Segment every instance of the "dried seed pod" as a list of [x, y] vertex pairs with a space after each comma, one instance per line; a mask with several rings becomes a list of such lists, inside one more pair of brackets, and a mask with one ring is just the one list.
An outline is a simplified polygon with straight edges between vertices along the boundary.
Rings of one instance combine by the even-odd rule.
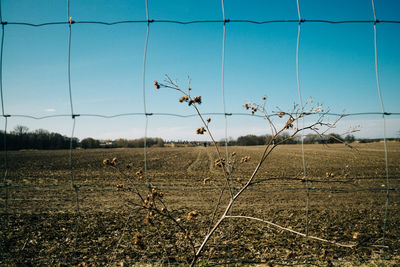
[[193, 98], [193, 102], [199, 104], [201, 104], [202, 103], [201, 96], [196, 96]]
[[123, 184], [118, 184], [116, 185], [117, 189], [121, 189], [125, 187], [124, 186]]
[[155, 198], [157, 195], [157, 190], [153, 188], [151, 192], [151, 198]]
[[251, 157], [250, 159], [250, 156], [244, 156], [246, 157], [242, 157], [240, 162], [242, 163], [250, 161]]
[[279, 114], [279, 118], [282, 118], [285, 114], [285, 112], [281, 111]]
[[183, 96], [179, 98], [179, 102], [182, 102], [180, 103], [185, 102], [186, 102], [190, 99], [189, 98], [188, 96]]
[[189, 237], [190, 233], [191, 232], [187, 231], [186, 230], [184, 239], [187, 240]]
[[267, 100], [267, 98], [268, 97], [264, 96], [263, 95], [262, 100], [266, 101], [264, 100]]
[[216, 159], [215, 162], [214, 161], [216, 167], [221, 167], [225, 166], [226, 163], [224, 158], [220, 158], [222, 159]]
[[289, 119], [286, 124], [286, 127], [284, 128], [289, 129], [293, 128], [293, 124], [291, 123], [292, 121], [293, 120]]
[[135, 236], [134, 242], [137, 242], [142, 240], [143, 235], [141, 233], [137, 233]]
[[159, 85], [158, 81], [154, 81], [154, 84], [156, 89], [160, 89], [160, 85]]
[[244, 107], [247, 111], [249, 109], [249, 105], [246, 103], [245, 105], [244, 103]]
[[140, 250], [144, 250], [145, 247], [143, 243], [143, 238], [142, 234], [138, 233], [135, 236], [134, 240], [133, 242], [135, 247]]
[[194, 210], [194, 211], [189, 212], [187, 218], [189, 221], [195, 220], [193, 219], [195, 218], [199, 215], [199, 211], [198, 210]]
[[153, 188], [151, 192], [150, 199], [154, 199], [158, 197], [161, 198], [163, 197], [163, 193], [158, 191], [157, 190]]
[[211, 122], [211, 118], [209, 116], [207, 119], [207, 123], [210, 123]]
[[111, 159], [105, 158], [103, 161], [103, 165], [109, 165], [111, 161], [109, 160]]
[[143, 170], [141, 169], [139, 169], [136, 173], [137, 176], [141, 179], [143, 175]]
[[292, 258], [294, 255], [292, 251], [288, 249], [286, 249], [286, 258], [289, 259], [287, 258]]
[[358, 232], [353, 232], [353, 237], [352, 235], [353, 239], [359, 239], [360, 235], [360, 233]]
[[149, 225], [153, 225], [153, 219], [147, 216], [146, 216], [144, 220], [145, 223]]
[[205, 133], [206, 131], [206, 129], [202, 126], [201, 128], [197, 128], [196, 130], [196, 134], [201, 134], [201, 135]]

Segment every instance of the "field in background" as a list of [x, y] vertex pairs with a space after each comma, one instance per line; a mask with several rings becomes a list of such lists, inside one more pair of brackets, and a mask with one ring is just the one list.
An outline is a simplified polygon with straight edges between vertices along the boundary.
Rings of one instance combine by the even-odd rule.
[[[12, 185], [8, 189], [8, 215], [3, 233], [5, 240], [3, 263], [29, 262], [41, 263], [66, 262], [76, 258], [101, 264], [109, 261], [178, 263], [191, 258], [191, 250], [183, 234], [169, 221], [156, 217], [153, 227], [144, 222], [145, 212], [136, 210], [132, 203], [138, 203], [138, 198], [128, 189], [134, 185], [125, 179], [114, 170], [101, 164], [104, 158], [118, 157], [118, 166], [135, 179], [135, 185], [144, 193], [147, 189], [145, 181], [138, 181], [135, 174], [138, 169], [143, 167], [143, 149], [94, 149], [90, 150], [74, 150], [72, 158], [75, 183], [81, 186], [78, 191], [79, 215], [76, 210], [76, 193], [71, 187], [69, 160], [69, 151], [8, 151], [8, 182]], [[342, 145], [305, 145], [305, 157], [310, 190], [309, 217], [309, 234], [342, 243], [358, 243], [355, 249], [341, 248], [329, 244], [313, 241], [270, 227], [262, 223], [240, 219], [227, 220], [211, 240], [200, 261], [218, 262], [227, 261], [286, 263], [304, 263], [306, 258], [318, 264], [331, 262], [339, 264], [344, 262], [361, 263], [365, 260], [372, 262], [386, 257], [389, 263], [400, 259], [400, 227], [398, 223], [400, 216], [400, 142], [388, 142], [388, 150], [390, 187], [397, 189], [390, 191], [385, 243], [388, 247], [383, 254], [382, 246], [386, 196], [386, 181], [383, 143], [355, 144], [356, 150], [351, 150]], [[165, 194], [164, 199], [172, 213], [191, 229], [190, 233], [199, 244], [208, 229], [210, 217], [218, 198], [223, 179], [222, 172], [213, 165], [217, 155], [212, 147], [149, 148], [147, 155], [148, 178], [151, 184]], [[245, 215], [258, 217], [301, 232], [305, 232], [306, 186], [304, 180], [300, 145], [283, 145], [275, 151], [258, 174], [255, 185], [241, 196], [235, 204], [232, 215]], [[245, 156], [251, 156], [250, 162], [239, 164], [232, 177], [237, 188], [253, 171], [262, 152], [262, 147], [229, 147], [230, 152], [236, 151], [238, 159]], [[137, 232], [143, 235], [144, 248], [140, 249], [135, 246], [133, 241]], [[187, 220], [187, 213], [197, 209], [201, 214], [193, 223]], [[1, 204], [2, 211], [6, 203], [3, 197]], [[124, 188], [117, 189], [116, 184], [122, 184]], [[3, 186], [2, 197], [6, 194]], [[224, 203], [229, 198], [225, 194]]]

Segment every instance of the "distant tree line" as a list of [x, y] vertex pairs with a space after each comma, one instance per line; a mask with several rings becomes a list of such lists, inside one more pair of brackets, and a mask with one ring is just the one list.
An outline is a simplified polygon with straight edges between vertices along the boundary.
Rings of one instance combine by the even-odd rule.
[[[39, 129], [32, 132], [30, 132], [28, 128], [24, 126], [16, 126], [13, 131], [12, 131], [5, 136], [4, 131], [0, 131], [0, 147], [3, 148], [5, 147], [5, 141], [8, 150], [33, 149], [65, 149], [70, 148], [71, 138], [62, 135], [58, 133], [54, 133], [43, 129]], [[72, 147], [75, 148], [78, 146], [79, 142], [78, 138], [72, 138]]]
[[340, 143], [344, 142], [351, 143], [355, 141], [356, 140], [354, 136], [352, 135], [346, 135], [344, 138], [340, 135], [335, 133], [331, 133], [331, 134], [324, 136], [320, 136], [310, 135], [305, 137], [303, 142], [306, 144], [311, 144], [315, 143], [322, 144], [327, 144]]
[[[344, 138], [337, 134], [333, 133], [326, 136], [316, 136], [312, 135], [305, 137], [303, 142], [306, 144], [312, 144], [316, 143], [323, 144], [330, 144], [337, 143], [346, 142], [350, 143], [356, 140], [353, 135], [348, 135], [344, 137]], [[234, 140], [232, 139], [228, 141], [229, 146], [230, 145], [246, 146], [263, 145], [267, 144], [271, 141], [272, 137], [271, 135], [262, 135], [258, 136], [254, 135], [247, 135], [238, 137], [238, 139]], [[301, 143], [301, 138], [288, 138], [290, 137], [289, 133], [284, 132], [274, 140], [274, 143], [291, 144], [296, 144]], [[223, 139], [220, 143], [221, 144], [225, 143]]]
[[[143, 148], [144, 146], [144, 138], [135, 139], [129, 140], [131, 139], [118, 139], [114, 141], [103, 141], [94, 139], [89, 137], [84, 139], [80, 142], [82, 148], [124, 148], [122, 147], [129, 148]], [[146, 138], [146, 147], [150, 147], [154, 146], [159, 147], [163, 147], [164, 145], [164, 140], [160, 138]]]
[[[0, 149], [5, 148], [5, 140], [8, 150], [32, 149], [70, 149], [71, 138], [60, 134], [41, 129], [31, 131], [25, 126], [18, 125], [10, 132], [5, 136], [4, 131], [0, 131]], [[72, 148], [80, 147], [85, 149], [92, 148], [144, 148], [144, 138], [134, 139], [125, 139], [121, 138], [113, 141], [109, 140], [99, 140], [89, 137], [79, 141], [78, 137], [72, 139]], [[326, 136], [316, 136], [312, 135], [306, 136], [303, 140], [305, 144], [312, 144], [316, 143], [323, 144], [329, 144], [345, 142], [350, 143], [356, 141], [361, 143], [376, 142], [382, 139], [357, 139], [352, 135], [347, 135], [344, 137], [338, 134], [333, 133]], [[273, 137], [270, 135], [245, 135], [237, 138], [228, 140], [228, 145], [247, 146], [264, 145], [270, 142]], [[280, 142], [284, 144], [297, 144], [301, 142], [301, 138], [296, 138], [290, 139], [290, 134], [285, 132], [273, 141], [276, 143]], [[160, 138], [146, 138], [146, 147], [163, 147], [167, 142]], [[188, 146], [210, 145], [210, 142], [186, 141], [170, 141], [169, 144]], [[222, 140], [218, 144], [224, 145], [226, 141]], [[397, 138], [391, 138], [387, 140], [400, 140]]]
[[[245, 136], [240, 136], [236, 141], [231, 139], [230, 144], [231, 145], [248, 146], [269, 144], [267, 143], [271, 142], [272, 136], [270, 135], [263, 135], [259, 136], [253, 135], [247, 135]], [[275, 143], [281, 142], [283, 144], [296, 144], [298, 140], [294, 139], [287, 139], [291, 136], [287, 133], [282, 133], [279, 137], [274, 140]]]
[[[35, 149], [51, 150], [52, 149], [69, 149], [71, 144], [71, 138], [60, 134], [41, 129], [33, 131], [29, 131], [29, 127], [18, 125], [10, 132], [5, 136], [4, 131], [0, 131], [0, 149], [5, 148], [5, 143], [8, 150]], [[124, 147], [135, 148], [144, 147], [144, 138], [131, 140], [125, 139], [118, 139], [114, 141], [105, 140], [107, 141], [94, 139], [89, 137], [82, 140], [80, 142], [78, 138], [72, 138], [72, 148], [82, 147], [83, 148], [107, 148], [111, 147], [120, 148]], [[160, 138], [147, 138], [146, 143], [148, 147], [152, 146], [156, 146], [160, 147], [164, 146], [164, 141]]]

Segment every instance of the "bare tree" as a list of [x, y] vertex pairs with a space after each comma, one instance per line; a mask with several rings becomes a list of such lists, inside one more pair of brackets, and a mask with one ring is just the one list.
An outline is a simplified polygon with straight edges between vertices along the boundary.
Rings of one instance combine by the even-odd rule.
[[[154, 82], [156, 89], [166, 88], [177, 91], [182, 95], [178, 102], [185, 103], [194, 108], [203, 125], [196, 129], [196, 134], [208, 134], [216, 150], [217, 155], [216, 166], [221, 168], [225, 178], [225, 185], [222, 189], [213, 214], [211, 220], [211, 226], [193, 257], [191, 265], [193, 266], [201, 255], [205, 247], [212, 236], [220, 226], [222, 222], [228, 218], [237, 218], [260, 221], [274, 227], [308, 238], [337, 245], [343, 247], [352, 247], [356, 245], [352, 244], [343, 244], [317, 237], [308, 235], [276, 224], [262, 219], [248, 216], [240, 216], [228, 215], [235, 201], [241, 196], [243, 192], [254, 184], [258, 173], [261, 167], [267, 160], [276, 147], [290, 140], [297, 138], [303, 138], [306, 133], [320, 137], [326, 136], [330, 136], [327, 132], [333, 128], [342, 117], [340, 117], [332, 123], [324, 121], [328, 111], [324, 111], [322, 105], [316, 104], [314, 106], [311, 98], [302, 106], [295, 103], [291, 111], [287, 112], [282, 111], [272, 114], [268, 113], [266, 107], [266, 96], [262, 97], [263, 104], [251, 103], [246, 103], [243, 107], [252, 114], [261, 113], [265, 119], [270, 130], [271, 138], [268, 139], [262, 154], [261, 158], [252, 173], [237, 191], [234, 192], [232, 182], [229, 177], [234, 170], [234, 165], [236, 161], [223, 158], [216, 143], [212, 133], [209, 128], [211, 118], [205, 119], [199, 110], [198, 106], [203, 102], [201, 96], [191, 96], [190, 79], [188, 88], [184, 90], [179, 87], [177, 83], [167, 76], [164, 83]], [[228, 190], [230, 197], [229, 202], [224, 206], [223, 211], [218, 220], [214, 221], [218, 210], [222, 207], [221, 201], [222, 195]], [[304, 118], [310, 115], [316, 115], [318, 118], [305, 124]], [[274, 115], [284, 122], [280, 128], [272, 119]], [[337, 139], [343, 142], [344, 141], [338, 138]]]
[[25, 126], [21, 125], [16, 125], [18, 126], [15, 126], [13, 131], [11, 132], [17, 135], [20, 135], [27, 134], [29, 130], [29, 128]]

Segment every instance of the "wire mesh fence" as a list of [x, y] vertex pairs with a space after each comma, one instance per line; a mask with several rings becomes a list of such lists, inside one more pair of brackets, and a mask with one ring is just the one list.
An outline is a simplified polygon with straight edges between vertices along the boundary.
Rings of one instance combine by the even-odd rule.
[[[328, 180], [319, 169], [322, 159], [313, 157], [314, 149], [306, 148], [301, 135], [301, 147], [296, 159], [301, 163], [301, 168], [296, 167], [283, 174], [276, 169], [257, 180], [244, 197], [244, 204], [235, 204], [228, 215], [230, 221], [217, 233], [221, 238], [213, 241], [204, 253], [202, 260], [208, 264], [232, 263], [320, 264], [321, 259], [329, 262], [333, 259], [339, 261], [392, 259], [399, 250], [399, 229], [395, 222], [399, 214], [398, 201], [399, 197], [397, 160], [398, 150], [388, 151], [386, 118], [399, 116], [400, 112], [385, 110], [380, 84], [377, 42], [377, 24], [400, 24], [397, 20], [378, 20], [375, 11], [375, 4], [372, 0], [373, 15], [370, 20], [335, 20], [303, 19], [301, 12], [301, 3], [297, 0], [298, 19], [288, 20], [250, 20], [228, 19], [225, 12], [225, 3], [221, 1], [222, 18], [214, 20], [174, 20], [152, 19], [149, 13], [149, 1], [145, 1], [146, 20], [94, 21], [73, 19], [69, 0], [67, 0], [67, 16], [65, 21], [39, 23], [4, 21], [0, 11], [2, 30], [0, 57], [0, 87], [4, 128], [2, 203], [2, 238], [1, 242], [2, 262], [14, 264], [32, 262], [37, 264], [63, 262], [75, 263], [86, 262], [110, 264], [114, 261], [129, 263], [141, 261], [168, 264], [186, 263], [183, 256], [174, 258], [172, 254], [184, 255], [189, 253], [186, 236], [172, 236], [168, 230], [172, 227], [170, 223], [160, 222], [154, 229], [145, 224], [133, 203], [132, 191], [157, 189], [165, 193], [175, 216], [183, 218], [195, 203], [204, 208], [204, 217], [193, 225], [187, 222], [188, 228], [199, 229], [195, 235], [199, 237], [208, 233], [200, 226], [212, 213], [212, 207], [206, 206], [224, 185], [220, 184], [206, 184], [210, 172], [215, 176], [209, 148], [194, 150], [188, 154], [189, 164], [168, 161], [172, 157], [184, 157], [179, 150], [150, 149], [147, 145], [149, 122], [155, 117], [175, 117], [179, 119], [197, 117], [198, 114], [154, 112], [149, 108], [146, 88], [147, 58], [152, 52], [149, 47], [153, 25], [176, 24], [182, 25], [209, 24], [222, 28], [221, 45], [221, 74], [220, 83], [222, 112], [204, 112], [203, 116], [214, 116], [223, 118], [224, 152], [227, 162], [231, 156], [228, 141], [229, 125], [228, 120], [241, 116], [264, 117], [256, 114], [230, 112], [226, 104], [225, 77], [226, 40], [231, 24], [297, 24], [296, 53], [296, 75], [298, 102], [303, 106], [300, 66], [301, 35], [305, 24], [330, 24], [334, 25], [367, 24], [373, 28], [374, 46], [374, 63], [377, 93], [381, 108], [381, 112], [325, 113], [335, 117], [354, 117], [366, 115], [380, 115], [383, 123], [383, 143], [372, 148], [384, 151], [383, 157], [375, 152], [364, 157], [374, 157], [374, 164], [358, 162], [366, 172], [353, 170], [350, 176], [327, 174]], [[145, 26], [141, 92], [143, 111], [108, 115], [102, 114], [76, 113], [74, 107], [74, 87], [71, 82], [73, 37], [73, 28], [81, 24], [111, 27], [124, 24], [137, 24]], [[68, 26], [67, 65], [67, 79], [70, 114], [38, 116], [31, 114], [8, 114], [5, 105], [8, 99], [3, 96], [3, 73], [7, 66], [3, 61], [7, 36], [16, 27], [61, 27]], [[133, 118], [140, 117], [144, 119], [143, 128], [144, 144], [142, 150], [124, 150], [113, 152], [129, 164], [129, 160], [139, 162], [143, 170], [144, 182], [115, 187], [124, 183], [121, 177], [89, 161], [86, 157], [93, 157], [99, 163], [111, 153], [107, 149], [90, 152], [74, 149], [73, 144], [79, 119], [96, 117], [109, 120], [121, 117]], [[9, 119], [20, 119], [45, 120], [53, 118], [72, 118], [69, 151], [45, 152], [22, 152], [8, 151], [7, 138]], [[235, 222], [247, 211], [247, 219], [262, 208], [261, 218], [271, 218], [283, 225], [293, 225], [294, 229], [285, 228], [271, 239], [264, 239], [272, 224], [256, 225]], [[342, 236], [351, 236], [350, 240], [359, 242], [356, 252], [349, 252], [342, 248], [321, 247], [312, 240], [313, 235], [321, 234], [333, 244], [350, 241]], [[329, 221], [349, 213], [352, 220], [345, 218], [341, 221], [343, 229], [336, 231], [340, 237], [333, 236], [328, 230], [334, 228]], [[149, 249], [139, 248], [135, 233], [145, 231]], [[306, 238], [292, 240], [298, 249], [282, 240], [292, 238], [287, 231], [301, 233]], [[238, 182], [229, 190], [240, 190], [242, 185]], [[361, 225], [351, 231], [354, 218]], [[264, 247], [253, 243], [259, 238], [264, 241]], [[337, 173], [342, 169], [338, 160], [334, 168]], [[293, 153], [284, 150], [280, 160]], [[330, 207], [332, 198], [336, 199], [338, 207]], [[372, 225], [371, 233], [364, 235], [366, 228]], [[368, 206], [358, 207], [364, 198]], [[347, 153], [339, 150], [340, 157], [347, 157]], [[228, 176], [231, 182], [238, 177]], [[249, 167], [241, 175], [248, 175]], [[34, 162], [37, 157], [45, 162]], [[236, 148], [244, 155], [244, 149]], [[280, 112], [270, 115], [278, 117]], [[321, 229], [320, 224], [329, 225]], [[26, 171], [28, 163], [31, 169]], [[247, 206], [252, 206], [250, 213]]]

